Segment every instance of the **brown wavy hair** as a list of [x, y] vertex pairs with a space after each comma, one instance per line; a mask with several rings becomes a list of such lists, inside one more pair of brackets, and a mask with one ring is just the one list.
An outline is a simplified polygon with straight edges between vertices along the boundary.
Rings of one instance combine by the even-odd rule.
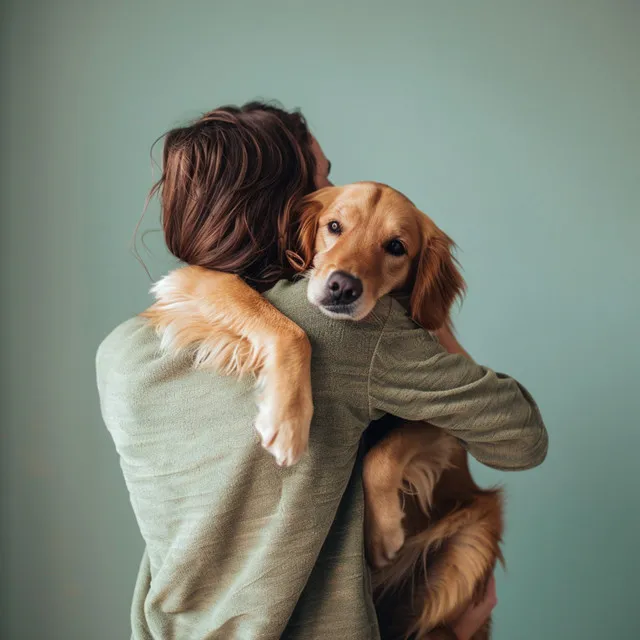
[[252, 102], [240, 107], [226, 106], [209, 112], [190, 124], [170, 130], [165, 136], [161, 177], [151, 190], [150, 197], [160, 192], [162, 225], [166, 243], [172, 254], [185, 263], [240, 275], [249, 285], [262, 289], [294, 273], [286, 256], [289, 250], [295, 251], [297, 220], [296, 211], [301, 198], [315, 190], [315, 160], [311, 150], [312, 138], [304, 117], [298, 112], [289, 112], [270, 104]]

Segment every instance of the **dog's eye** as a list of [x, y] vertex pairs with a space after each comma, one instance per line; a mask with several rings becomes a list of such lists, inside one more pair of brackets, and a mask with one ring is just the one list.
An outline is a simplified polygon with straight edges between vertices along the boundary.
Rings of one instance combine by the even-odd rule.
[[387, 243], [384, 248], [386, 252], [394, 256], [401, 256], [407, 253], [406, 249], [404, 245], [401, 241], [397, 239], [393, 239]]
[[337, 235], [341, 234], [342, 230], [340, 223], [334, 220], [329, 222], [327, 226], [328, 230], [331, 234]]

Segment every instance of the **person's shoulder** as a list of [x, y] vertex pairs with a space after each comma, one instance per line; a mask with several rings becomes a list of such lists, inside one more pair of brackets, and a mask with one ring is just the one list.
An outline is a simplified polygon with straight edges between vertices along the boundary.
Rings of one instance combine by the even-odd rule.
[[406, 332], [414, 334], [417, 336], [424, 336], [429, 342], [436, 339], [429, 331], [418, 324], [410, 317], [408, 309], [408, 302], [403, 296], [390, 295], [388, 297], [390, 302], [388, 316], [385, 325], [385, 332]]
[[140, 372], [143, 363], [157, 357], [160, 351], [160, 339], [156, 332], [144, 318], [137, 316], [122, 323], [110, 332], [99, 345], [96, 355], [96, 370], [99, 379], [112, 374], [120, 375], [129, 372]]
[[264, 296], [278, 309], [306, 331], [332, 329], [334, 334], [347, 332], [368, 333], [382, 330], [389, 314], [391, 300], [387, 295], [378, 302], [372, 312], [364, 319], [355, 323], [345, 320], [332, 318], [328, 316], [310, 302], [307, 297], [307, 290], [308, 280], [304, 277], [289, 281], [279, 281]]
[[97, 351], [97, 360], [102, 361], [129, 352], [139, 346], [151, 342], [157, 339], [155, 333], [146, 320], [138, 315], [123, 322], [111, 331], [103, 340], [100, 344]]
[[389, 302], [389, 308], [386, 320], [376, 347], [374, 361], [384, 369], [389, 369], [389, 363], [396, 363], [397, 367], [401, 368], [406, 365], [412, 366], [416, 362], [423, 362], [443, 350], [436, 337], [428, 330], [416, 323], [410, 316], [407, 308], [392, 296], [388, 296]]

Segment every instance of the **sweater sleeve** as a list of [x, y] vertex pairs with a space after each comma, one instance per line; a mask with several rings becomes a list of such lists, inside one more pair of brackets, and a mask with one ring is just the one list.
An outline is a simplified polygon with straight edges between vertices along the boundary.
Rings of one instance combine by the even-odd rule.
[[515, 470], [531, 468], [541, 464], [547, 454], [548, 436], [537, 404], [525, 388], [512, 378], [476, 364], [463, 356], [446, 352], [432, 336], [411, 322], [400, 306], [394, 303], [372, 359], [369, 381], [369, 398], [371, 419], [377, 419], [386, 412], [410, 421], [425, 421], [443, 429], [459, 439], [470, 454], [483, 464], [503, 470]]

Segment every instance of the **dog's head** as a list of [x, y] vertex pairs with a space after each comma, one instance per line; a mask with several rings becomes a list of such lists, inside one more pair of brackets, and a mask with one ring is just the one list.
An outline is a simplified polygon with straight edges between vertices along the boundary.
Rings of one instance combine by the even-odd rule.
[[452, 254], [453, 242], [425, 215], [420, 212], [404, 195], [385, 185], [371, 182], [363, 182], [341, 187], [327, 187], [308, 196], [303, 203], [299, 235], [299, 243], [302, 261], [298, 264], [301, 270], [309, 269], [308, 299], [330, 317], [359, 320], [368, 315], [381, 297], [393, 291], [406, 290], [410, 293], [410, 309], [412, 317], [428, 330], [438, 329], [446, 322], [453, 302], [464, 290], [464, 282]]

